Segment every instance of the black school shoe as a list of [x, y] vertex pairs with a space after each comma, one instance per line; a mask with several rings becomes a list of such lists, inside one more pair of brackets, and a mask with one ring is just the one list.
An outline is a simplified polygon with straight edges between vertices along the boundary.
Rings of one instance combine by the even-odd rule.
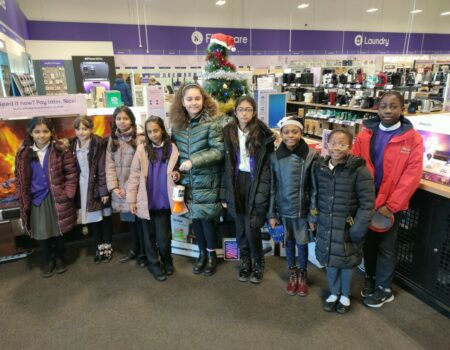
[[379, 286], [373, 294], [363, 300], [363, 304], [366, 306], [374, 308], [378, 308], [382, 307], [385, 303], [391, 302], [394, 300], [394, 296], [391, 290], [387, 291], [387, 290], [380, 286]]
[[48, 278], [54, 275], [55, 271], [55, 265], [54, 261], [50, 261], [52, 262], [49, 262], [43, 266], [42, 275], [40, 275], [44, 278]]
[[344, 314], [348, 312], [350, 308], [350, 305], [346, 306], [347, 305], [344, 305], [339, 301], [336, 306], [336, 312], [340, 314]]
[[129, 261], [137, 258], [137, 257], [136, 253], [132, 250], [129, 250], [129, 251], [126, 255], [122, 256], [119, 260], [120, 263], [125, 263]]
[[339, 295], [338, 297], [335, 301], [331, 302], [325, 302], [323, 307], [324, 311], [328, 312], [332, 312], [336, 310], [336, 307], [339, 302]]
[[166, 280], [167, 278], [166, 276], [161, 269], [159, 265], [150, 266], [149, 264], [148, 269], [149, 271], [157, 281], [161, 282]]
[[161, 268], [164, 274], [168, 276], [170, 276], [174, 274], [174, 266], [172, 261], [169, 261], [161, 263]]
[[66, 264], [64, 258], [56, 258], [56, 266], [55, 271], [57, 274], [61, 274], [66, 272], [67, 270], [68, 269]]

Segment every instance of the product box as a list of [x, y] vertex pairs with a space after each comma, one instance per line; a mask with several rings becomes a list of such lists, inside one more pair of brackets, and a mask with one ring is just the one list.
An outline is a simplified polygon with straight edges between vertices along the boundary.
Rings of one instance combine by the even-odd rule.
[[171, 215], [171, 217], [172, 239], [176, 241], [184, 242], [188, 243], [188, 237], [190, 230], [190, 226], [191, 222], [190, 219], [183, 216], [175, 215]]
[[103, 98], [104, 102], [108, 108], [115, 108], [121, 106], [122, 104], [121, 96], [120, 91], [114, 90], [109, 90], [111, 91], [106, 91], [104, 92], [104, 96]]

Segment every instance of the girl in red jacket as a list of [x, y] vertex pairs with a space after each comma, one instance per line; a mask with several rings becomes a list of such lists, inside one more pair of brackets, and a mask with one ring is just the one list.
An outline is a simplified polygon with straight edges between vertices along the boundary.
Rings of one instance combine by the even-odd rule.
[[55, 133], [50, 119], [42, 117], [33, 117], [27, 127], [27, 136], [17, 152], [15, 168], [16, 176], [16, 189], [21, 211], [21, 219], [23, 227], [30, 236], [39, 241], [44, 260], [43, 277], [49, 277], [56, 273], [64, 273], [67, 269], [64, 257], [65, 246], [62, 235], [72, 229], [76, 224], [76, 215], [73, 203], [77, 186], [77, 169], [72, 153], [60, 142], [55, 139]]
[[411, 122], [402, 115], [404, 111], [404, 100], [402, 95], [395, 91], [390, 91], [383, 95], [381, 100], [377, 119], [369, 119], [364, 122], [365, 127], [357, 137], [353, 149], [354, 155], [359, 156], [366, 160], [366, 165], [374, 177], [376, 194], [375, 209], [378, 213], [392, 221], [393, 225], [384, 232], [369, 230], [364, 247], [364, 256], [366, 275], [365, 287], [361, 293], [363, 297], [363, 303], [370, 307], [380, 307], [384, 304], [394, 300], [391, 286], [395, 271], [397, 256], [397, 233], [401, 212], [408, 208], [409, 201], [419, 184], [422, 173], [423, 146], [421, 136], [414, 130]]

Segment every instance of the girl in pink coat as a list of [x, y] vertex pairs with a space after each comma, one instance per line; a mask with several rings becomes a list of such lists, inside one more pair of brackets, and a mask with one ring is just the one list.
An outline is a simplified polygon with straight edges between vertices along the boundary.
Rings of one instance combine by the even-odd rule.
[[157, 281], [166, 281], [166, 275], [171, 275], [174, 271], [171, 254], [171, 238], [170, 219], [172, 204], [172, 192], [174, 185], [174, 181], [178, 181], [180, 176], [178, 172], [174, 170], [178, 160], [178, 150], [175, 144], [171, 142], [170, 137], [166, 131], [163, 120], [158, 117], [150, 116], [145, 123], [145, 144], [139, 145], [132, 162], [128, 182], [126, 199], [130, 206], [130, 211], [141, 219], [144, 229], [144, 244], [149, 270]]

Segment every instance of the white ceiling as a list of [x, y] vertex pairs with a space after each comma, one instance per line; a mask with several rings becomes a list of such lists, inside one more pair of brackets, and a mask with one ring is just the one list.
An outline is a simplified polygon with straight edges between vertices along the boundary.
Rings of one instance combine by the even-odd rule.
[[[450, 0], [228, 0], [224, 6], [215, 6], [216, 0], [16, 0], [28, 19], [33, 20], [106, 23], [137, 24], [139, 15], [139, 24], [191, 26], [205, 27], [287, 29], [352, 30], [398, 32], [407, 32], [410, 27], [412, 32], [441, 33], [450, 33], [450, 16], [440, 16], [441, 12], [450, 11]], [[423, 12], [413, 16], [409, 13], [414, 2]], [[296, 9], [299, 3], [311, 3], [309, 8], [302, 10]], [[380, 11], [369, 14], [365, 10], [376, 6]]]

